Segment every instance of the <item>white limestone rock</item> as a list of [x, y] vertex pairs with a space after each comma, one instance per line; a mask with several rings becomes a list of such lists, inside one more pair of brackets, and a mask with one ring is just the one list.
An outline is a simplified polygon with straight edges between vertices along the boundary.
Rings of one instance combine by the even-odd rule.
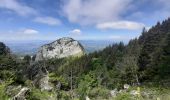
[[118, 95], [118, 90], [116, 89], [112, 90], [111, 89], [110, 93], [112, 97], [116, 97], [117, 93]]
[[20, 92], [11, 99], [14, 100], [26, 100], [26, 96], [30, 90], [29, 88], [25, 87], [24, 87], [19, 91]]
[[81, 44], [77, 41], [73, 39], [68, 37], [63, 37], [65, 38], [61, 38], [51, 43], [41, 46], [41, 48], [39, 49], [37, 54], [36, 55], [35, 61], [39, 61], [45, 59], [58, 58], [62, 58], [72, 56], [80, 56], [84, 54], [84, 49]]
[[41, 91], [45, 91], [43, 90], [47, 91], [50, 91], [54, 88], [50, 85], [49, 81], [48, 70], [47, 72], [46, 68], [42, 67], [39, 71], [38, 73], [35, 77], [34, 81], [33, 82], [35, 86], [41, 89]]
[[126, 84], [124, 84], [124, 89], [129, 89], [130, 87], [130, 85]]

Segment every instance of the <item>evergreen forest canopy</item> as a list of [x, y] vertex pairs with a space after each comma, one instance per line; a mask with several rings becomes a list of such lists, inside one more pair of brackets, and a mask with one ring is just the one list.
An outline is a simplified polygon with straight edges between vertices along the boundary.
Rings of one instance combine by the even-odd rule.
[[[18, 59], [15, 55], [10, 54], [9, 48], [7, 48], [4, 43], [0, 43], [0, 98], [7, 99], [12, 97], [14, 95], [9, 95], [6, 91], [9, 86], [14, 86], [21, 85], [30, 88], [30, 92], [26, 97], [26, 99], [31, 100], [45, 100], [49, 99], [49, 95], [52, 95], [56, 98], [65, 100], [76, 99], [84, 100], [88, 96], [94, 100], [98, 98], [99, 100], [108, 99], [112, 98], [114, 100], [136, 100], [136, 98], [144, 100], [148, 97], [142, 95], [142, 93], [133, 98], [129, 95], [127, 91], [122, 94], [120, 93], [115, 97], [111, 97], [109, 91], [115, 89], [122, 90], [125, 83], [132, 87], [149, 88], [153, 87], [156, 91], [168, 91], [170, 84], [170, 18], [169, 18], [161, 23], [159, 22], [154, 26], [148, 30], [144, 28], [140, 37], [135, 39], [130, 40], [126, 46], [123, 42], [113, 44], [109, 46], [102, 50], [98, 51], [79, 57], [73, 57], [57, 59], [51, 59], [37, 62], [33, 62], [35, 57], [31, 58], [29, 55], [25, 56], [23, 60]], [[37, 74], [41, 71], [46, 72], [49, 77], [49, 82], [54, 88], [50, 91], [41, 91], [33, 82]], [[161, 99], [161, 94], [156, 94], [156, 98], [160, 96]], [[149, 98], [155, 100], [155, 96]]]

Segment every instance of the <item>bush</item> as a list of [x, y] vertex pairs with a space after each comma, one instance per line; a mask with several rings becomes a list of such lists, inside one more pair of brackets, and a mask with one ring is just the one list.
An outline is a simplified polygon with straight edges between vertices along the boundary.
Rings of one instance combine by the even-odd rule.
[[96, 87], [96, 88], [91, 89], [88, 96], [91, 98], [97, 98], [104, 99], [108, 99], [109, 97], [109, 90], [105, 88], [100, 87]]
[[128, 93], [120, 93], [122, 94], [118, 94], [113, 100], [137, 100], [135, 98], [131, 98], [133, 97]]
[[8, 96], [5, 94], [5, 89], [6, 85], [5, 84], [1, 84], [0, 87], [0, 100], [9, 100]]
[[31, 90], [30, 95], [26, 98], [29, 100], [49, 100], [50, 98], [54, 98], [55, 97], [53, 93], [51, 92], [44, 91], [40, 91], [39, 89], [34, 88], [32, 89]]

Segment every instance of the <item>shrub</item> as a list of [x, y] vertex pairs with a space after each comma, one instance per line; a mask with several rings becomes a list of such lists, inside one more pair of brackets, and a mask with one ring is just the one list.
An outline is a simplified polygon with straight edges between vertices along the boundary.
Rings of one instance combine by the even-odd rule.
[[0, 87], [0, 100], [8, 100], [9, 99], [7, 95], [5, 93], [5, 89], [6, 85], [5, 84], [1, 84]]
[[91, 89], [88, 96], [91, 98], [97, 98], [104, 99], [108, 99], [109, 97], [109, 90], [105, 88], [101, 87], [97, 87], [92, 89]]

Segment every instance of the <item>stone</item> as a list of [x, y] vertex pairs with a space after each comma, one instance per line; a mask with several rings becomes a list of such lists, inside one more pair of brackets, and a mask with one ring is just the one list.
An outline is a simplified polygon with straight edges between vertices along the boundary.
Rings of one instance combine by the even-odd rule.
[[124, 89], [129, 89], [130, 85], [126, 84], [124, 84]]
[[39, 61], [47, 59], [56, 58], [62, 58], [72, 56], [80, 56], [84, 54], [84, 49], [82, 45], [77, 41], [73, 39], [68, 37], [63, 37], [65, 38], [61, 38], [51, 43], [44, 45], [40, 47], [37, 54], [36, 55], [35, 61]]
[[26, 100], [26, 96], [30, 91], [30, 89], [26, 87], [24, 87], [19, 91], [20, 92], [11, 99], [14, 100]]
[[90, 100], [90, 99], [87, 95], [85, 98], [86, 100]]
[[140, 94], [137, 90], [132, 90], [130, 93], [131, 95], [136, 96]]
[[39, 88], [42, 90], [40, 91], [48, 90], [46, 91], [51, 91], [52, 89], [52, 88], [49, 84], [49, 79], [48, 75], [46, 75], [40, 79], [39, 82]]
[[112, 97], [115, 97], [117, 95], [118, 91], [117, 89], [113, 89], [115, 90], [111, 90], [110, 93]]
[[39, 71], [37, 75], [35, 76], [33, 84], [34, 82], [35, 86], [36, 86], [41, 89], [41, 91], [47, 90], [45, 91], [51, 91], [53, 89], [52, 86], [49, 85], [49, 81], [48, 70], [47, 72], [46, 68], [42, 67]]
[[8, 96], [14, 97], [14, 96], [18, 94], [16, 93], [20, 93], [19, 92], [22, 88], [22, 86], [20, 85], [16, 86], [14, 85], [9, 85], [8, 87], [7, 85], [6, 91], [5, 91]]

